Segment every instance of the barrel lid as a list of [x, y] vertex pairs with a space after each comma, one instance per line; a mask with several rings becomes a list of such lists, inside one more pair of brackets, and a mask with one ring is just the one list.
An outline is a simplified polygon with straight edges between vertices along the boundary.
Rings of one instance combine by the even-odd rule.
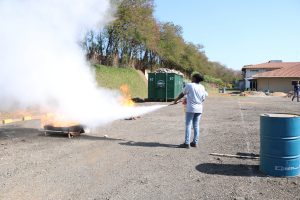
[[290, 118], [299, 117], [299, 115], [297, 114], [283, 113], [274, 113], [270, 114], [264, 113], [266, 114], [261, 114], [261, 116], [269, 117], [278, 118]]

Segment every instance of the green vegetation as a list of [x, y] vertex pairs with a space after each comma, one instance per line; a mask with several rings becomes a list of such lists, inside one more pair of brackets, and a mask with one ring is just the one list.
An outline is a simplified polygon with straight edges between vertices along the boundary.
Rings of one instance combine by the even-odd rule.
[[203, 49], [203, 45], [186, 42], [183, 38], [182, 33], [182, 27], [176, 25], [171, 22], [160, 22], [155, 19], [153, 12], [155, 8], [153, 0], [111, 0], [117, 5], [116, 18], [111, 24], [107, 25], [104, 29], [96, 31], [90, 31], [83, 42], [83, 46], [87, 53], [87, 56], [92, 62], [108, 66], [113, 66], [130, 67], [141, 70], [150, 69], [151, 71], [157, 68], [164, 67], [178, 70], [189, 76], [193, 71], [198, 71], [213, 78], [220, 79], [225, 83], [229, 83], [239, 78], [240, 74], [233, 70], [217, 62], [213, 62], [209, 61]]
[[95, 65], [96, 73], [96, 79], [99, 85], [106, 88], [119, 90], [120, 86], [124, 84], [128, 85], [132, 97], [138, 97], [143, 98], [147, 97], [147, 86], [145, 81], [141, 75], [134, 69], [130, 68], [125, 68], [109, 67], [101, 65]]
[[206, 83], [215, 84], [219, 86], [223, 86], [224, 85], [224, 81], [223, 83], [222, 79], [218, 78], [215, 78], [209, 75], [204, 75], [204, 80]]

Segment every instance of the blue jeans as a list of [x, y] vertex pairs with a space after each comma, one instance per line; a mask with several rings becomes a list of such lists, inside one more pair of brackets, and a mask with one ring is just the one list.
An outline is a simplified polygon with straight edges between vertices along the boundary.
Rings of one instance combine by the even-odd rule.
[[199, 126], [201, 117], [201, 113], [192, 113], [186, 112], [186, 123], [185, 140], [185, 144], [190, 144], [190, 140], [191, 130], [192, 125], [193, 125], [194, 131], [194, 136], [193, 143], [198, 144], [199, 134]]
[[297, 98], [298, 103], [299, 101], [299, 95], [300, 97], [299, 93], [300, 93], [299, 91], [294, 91], [294, 94], [292, 98], [292, 102], [294, 99], [295, 98]]

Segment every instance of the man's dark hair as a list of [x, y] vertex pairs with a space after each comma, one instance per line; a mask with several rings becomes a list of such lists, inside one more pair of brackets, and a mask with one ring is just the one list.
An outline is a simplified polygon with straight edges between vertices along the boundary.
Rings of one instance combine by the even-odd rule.
[[202, 82], [204, 79], [202, 74], [198, 72], [196, 72], [192, 74], [192, 80], [193, 78], [195, 82], [198, 83]]

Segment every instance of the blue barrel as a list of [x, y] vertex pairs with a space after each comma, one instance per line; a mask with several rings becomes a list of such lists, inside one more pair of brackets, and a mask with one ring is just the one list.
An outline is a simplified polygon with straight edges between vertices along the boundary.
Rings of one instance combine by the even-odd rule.
[[262, 114], [260, 117], [260, 171], [268, 175], [275, 176], [298, 176], [300, 173], [300, 119], [299, 115], [291, 114]]

